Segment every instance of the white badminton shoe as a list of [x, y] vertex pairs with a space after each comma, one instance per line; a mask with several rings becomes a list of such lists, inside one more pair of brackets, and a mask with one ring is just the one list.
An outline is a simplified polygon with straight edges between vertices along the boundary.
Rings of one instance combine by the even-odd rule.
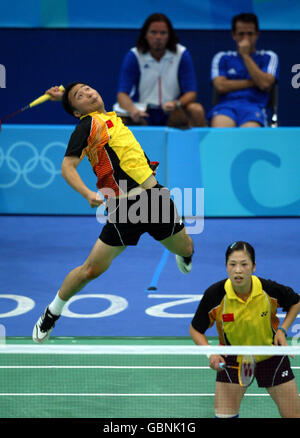
[[176, 262], [179, 269], [182, 273], [187, 274], [191, 272], [192, 266], [192, 256], [184, 257], [177, 255], [176, 256]]
[[32, 337], [33, 341], [40, 344], [45, 342], [49, 337], [53, 328], [54, 328], [56, 320], [59, 318], [59, 315], [53, 315], [47, 307], [44, 312], [40, 317], [34, 327]]

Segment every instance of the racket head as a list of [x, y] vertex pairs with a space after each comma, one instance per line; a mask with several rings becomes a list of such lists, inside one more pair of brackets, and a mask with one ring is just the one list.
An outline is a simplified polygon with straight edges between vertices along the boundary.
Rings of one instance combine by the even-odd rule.
[[250, 355], [246, 355], [242, 356], [239, 362], [238, 373], [238, 377], [240, 386], [245, 387], [246, 387], [250, 386], [254, 379], [255, 375], [256, 361], [254, 356]]
[[20, 109], [14, 112], [9, 114], [6, 116], [2, 118], [1, 119], [1, 124], [2, 126], [3, 122], [5, 122], [11, 118], [12, 118], [17, 115], [26, 110], [30, 107], [29, 106], [28, 104], [27, 106]]

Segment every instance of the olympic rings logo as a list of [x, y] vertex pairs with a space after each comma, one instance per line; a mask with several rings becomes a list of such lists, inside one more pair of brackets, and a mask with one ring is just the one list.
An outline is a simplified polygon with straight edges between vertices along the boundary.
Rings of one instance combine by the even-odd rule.
[[[56, 147], [63, 148], [64, 153], [66, 149], [66, 144], [59, 142], [51, 142], [43, 149], [40, 154], [38, 150], [31, 142], [21, 141], [11, 145], [5, 154], [2, 148], [0, 148], [0, 170], [5, 164], [9, 171], [4, 174], [12, 174], [12, 179], [8, 182], [2, 182], [0, 179], [0, 188], [11, 188], [23, 177], [24, 181], [31, 187], [37, 189], [43, 189], [49, 186], [53, 181], [57, 175], [61, 173], [61, 169], [56, 167], [53, 161], [49, 156], [49, 151]], [[14, 155], [14, 151], [16, 156], [24, 157], [24, 148], [27, 148], [32, 155], [24, 164], [20, 164], [19, 160]], [[39, 179], [44, 178], [45, 173], [47, 177], [45, 182], [39, 182], [33, 181], [32, 175], [34, 171], [38, 171]], [[18, 148], [21, 149], [21, 152], [15, 152]], [[42, 168], [38, 168], [39, 164]], [[45, 172], [41, 172], [42, 169]]]

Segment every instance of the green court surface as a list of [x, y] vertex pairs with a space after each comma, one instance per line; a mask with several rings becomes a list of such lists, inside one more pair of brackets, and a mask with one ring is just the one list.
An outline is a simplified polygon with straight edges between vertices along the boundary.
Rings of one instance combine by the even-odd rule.
[[[215, 372], [209, 368], [206, 355], [186, 356], [180, 353], [180, 345], [193, 345], [189, 339], [181, 338], [143, 338], [69, 339], [54, 338], [48, 344], [65, 346], [66, 354], [5, 353], [0, 355], [0, 418], [214, 418], [214, 408]], [[72, 354], [66, 353], [69, 345], [87, 345], [91, 347], [99, 345], [114, 346], [130, 345], [134, 346], [141, 345], [178, 345], [178, 354], [165, 355], [153, 354], [96, 354], [90, 353]], [[265, 390], [258, 388], [255, 381], [248, 389], [241, 406], [240, 418], [274, 418], [279, 416], [276, 406]], [[296, 379], [300, 384], [300, 357], [291, 360]], [[7, 344], [32, 345], [32, 341], [28, 339], [13, 338], [7, 340]], [[211, 343], [215, 345], [216, 341], [212, 338]]]

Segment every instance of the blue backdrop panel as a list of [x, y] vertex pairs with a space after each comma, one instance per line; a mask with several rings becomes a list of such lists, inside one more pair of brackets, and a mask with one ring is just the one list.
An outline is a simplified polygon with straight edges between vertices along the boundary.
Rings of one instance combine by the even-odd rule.
[[[160, 183], [168, 186], [170, 190], [177, 189], [185, 196], [190, 196], [187, 188], [191, 190], [192, 201], [184, 207], [184, 216], [197, 215], [196, 190], [204, 188], [204, 208], [206, 217], [219, 216], [300, 216], [300, 176], [298, 166], [300, 161], [299, 128], [227, 129], [197, 128], [185, 131], [163, 128], [141, 128], [131, 128], [150, 160], [160, 162], [157, 178]], [[0, 153], [0, 213], [27, 214], [96, 214], [81, 196], [71, 189], [61, 176], [60, 167], [73, 126], [17, 126], [6, 126], [1, 134]], [[91, 169], [88, 160], [84, 159], [78, 167], [79, 173], [90, 189], [96, 190], [96, 178]], [[197, 195], [202, 196], [200, 190]]]
[[300, 175], [298, 169], [298, 163], [300, 159], [300, 147], [297, 128], [261, 129], [262, 128], [241, 130], [235, 128], [213, 129], [209, 128], [180, 132], [170, 129], [168, 137], [168, 187], [187, 188], [204, 187], [204, 194], [205, 216], [296, 216], [300, 214]]
[[[176, 129], [170, 129], [168, 132], [168, 141], [167, 146], [168, 160], [167, 175], [166, 175], [168, 186], [176, 195], [176, 189], [178, 189], [183, 193], [182, 200], [174, 198], [180, 214], [184, 216], [203, 216], [203, 193], [199, 189], [204, 187], [203, 174], [201, 171], [201, 163], [199, 157], [199, 145], [205, 138], [210, 133], [210, 129], [195, 129], [188, 131], [180, 131]], [[187, 202], [183, 201], [190, 196], [191, 201]], [[204, 190], [204, 199], [206, 195], [206, 190]], [[207, 210], [205, 213], [209, 214]]]
[[300, 156], [300, 146], [298, 138], [298, 129], [253, 129], [249, 128], [244, 132], [234, 129], [223, 129], [210, 130], [210, 134], [204, 138], [200, 144], [200, 151], [199, 158], [202, 171], [202, 177], [205, 190], [205, 211], [208, 216], [241, 216], [245, 215], [264, 216], [291, 216], [300, 214], [300, 175], [297, 169]]
[[[65, 182], [61, 175], [61, 165], [69, 139], [75, 126], [46, 126], [16, 125], [4, 127], [1, 134], [0, 153], [0, 213], [33, 214], [94, 214], [95, 210], [91, 209], [88, 203]], [[166, 130], [159, 128], [135, 128], [135, 133], [150, 161], [160, 161], [157, 176], [161, 184], [165, 184], [166, 152]], [[87, 186], [92, 190], [97, 191], [96, 178], [86, 157], [77, 168]], [[99, 214], [104, 211], [100, 209]]]
[[163, 12], [169, 16], [177, 28], [188, 29], [227, 29], [232, 16], [242, 11], [258, 13], [263, 29], [299, 29], [299, 2], [295, 0], [275, 0], [230, 0], [225, 3], [221, 0], [175, 0], [158, 0], [154, 3], [150, 0], [144, 0], [140, 2], [129, 0], [125, 3], [115, 0], [108, 2], [100, 2], [96, 0], [89, 0], [89, 7], [83, 2], [79, 0], [29, 0], [25, 2], [21, 0], [16, 0], [12, 2], [2, 2], [1, 8], [0, 27], [51, 27], [108, 28], [139, 28], [147, 16], [154, 12]]
[[[61, 175], [61, 165], [69, 138], [74, 128], [70, 126], [54, 129], [50, 126], [42, 126], [34, 127], [20, 125], [15, 128], [7, 127], [1, 135], [1, 152], [0, 197], [1, 212], [28, 214], [79, 214], [90, 213], [89, 206], [82, 202], [82, 198], [65, 182]], [[83, 160], [78, 169], [85, 177], [85, 182], [91, 189], [95, 188], [95, 179], [90, 171], [88, 160]]]

